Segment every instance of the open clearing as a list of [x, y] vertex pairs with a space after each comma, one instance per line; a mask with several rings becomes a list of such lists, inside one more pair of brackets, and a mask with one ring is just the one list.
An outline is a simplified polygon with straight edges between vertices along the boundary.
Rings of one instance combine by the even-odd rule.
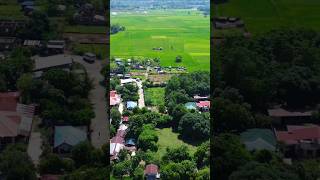
[[298, 27], [309, 28], [317, 30], [320, 30], [320, 1], [318, 0], [253, 0], [229, 0], [227, 3], [218, 5], [212, 10], [214, 15], [221, 16], [233, 16], [242, 18], [244, 21], [247, 29], [252, 33], [260, 33], [265, 32], [278, 27]]
[[[133, 12], [132, 13], [120, 12], [115, 15], [111, 16], [111, 20], [112, 24], [118, 24], [125, 26], [126, 30], [111, 36], [111, 56], [117, 57], [130, 58], [133, 56], [137, 57], [154, 58], [158, 57], [162, 66], [182, 66], [187, 67], [188, 71], [205, 70], [209, 71], [210, 59], [210, 21], [209, 17], [204, 17], [201, 12], [193, 10], [176, 10], [158, 11], [154, 10], [145, 14]], [[183, 58], [182, 63], [176, 63], [175, 58], [180, 54]], [[152, 48], [159, 48], [160, 46], [164, 50], [152, 50]]]
[[145, 89], [144, 94], [145, 92], [145, 101], [150, 101], [152, 106], [155, 106], [164, 105], [165, 101], [164, 103], [165, 97], [165, 89], [160, 87], [156, 87], [158, 88], [149, 88]]
[[161, 157], [165, 154], [166, 150], [167, 147], [172, 148], [176, 148], [182, 146], [180, 145], [184, 145], [188, 147], [189, 151], [192, 155], [194, 154], [196, 150], [196, 146], [191, 145], [184, 142], [178, 138], [178, 133], [174, 133], [171, 128], [164, 128], [162, 129], [156, 129], [157, 134], [159, 138], [158, 145], [159, 150], [158, 148], [157, 155], [158, 153], [160, 158]]

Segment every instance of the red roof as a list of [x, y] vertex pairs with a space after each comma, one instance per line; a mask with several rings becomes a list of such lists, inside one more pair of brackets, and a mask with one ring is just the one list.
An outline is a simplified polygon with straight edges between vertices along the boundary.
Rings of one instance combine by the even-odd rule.
[[153, 174], [157, 174], [158, 172], [158, 166], [154, 164], [150, 164], [148, 165], [147, 165], [144, 172], [145, 172], [145, 174], [149, 175]]
[[128, 122], [129, 121], [129, 117], [127, 116], [123, 116], [122, 118], [123, 122]]
[[0, 111], [16, 111], [17, 104], [19, 99], [19, 93], [17, 92], [8, 92], [4, 93], [0, 93]]
[[199, 103], [196, 103], [197, 107], [202, 108], [206, 108], [204, 107], [210, 108], [210, 101], [199, 101]]
[[54, 175], [46, 174], [48, 175], [43, 175], [41, 176], [41, 180], [59, 180], [60, 175]]
[[276, 131], [276, 136], [278, 141], [281, 141], [287, 144], [297, 144], [302, 140], [311, 140], [320, 139], [320, 127], [316, 125], [312, 125], [310, 126], [289, 126], [287, 127], [288, 131]]
[[112, 106], [116, 105], [120, 103], [120, 97], [117, 93], [116, 91], [110, 91], [110, 105]]

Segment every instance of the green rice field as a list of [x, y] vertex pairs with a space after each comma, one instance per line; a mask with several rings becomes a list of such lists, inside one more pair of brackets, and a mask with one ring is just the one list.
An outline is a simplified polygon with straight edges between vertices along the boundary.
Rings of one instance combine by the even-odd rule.
[[[125, 26], [126, 30], [111, 36], [111, 57], [131, 58], [130, 57], [154, 58], [159, 57], [161, 66], [182, 66], [187, 67], [188, 71], [205, 70], [209, 71], [210, 53], [210, 21], [209, 17], [204, 17], [199, 11], [193, 10], [175, 10], [159, 11], [154, 10], [147, 13], [129, 12], [119, 12], [115, 15], [111, 15], [111, 23]], [[182, 63], [176, 63], [175, 60], [178, 55], [182, 56]], [[152, 50], [152, 48], [159, 48], [160, 46], [164, 50]]]
[[214, 9], [212, 9], [213, 13], [217, 16], [230, 16], [239, 17], [243, 19], [247, 29], [252, 33], [262, 33], [278, 27], [290, 27], [309, 28], [317, 30], [320, 30], [320, 0], [253, 0], [230, 0], [224, 4], [216, 5]]

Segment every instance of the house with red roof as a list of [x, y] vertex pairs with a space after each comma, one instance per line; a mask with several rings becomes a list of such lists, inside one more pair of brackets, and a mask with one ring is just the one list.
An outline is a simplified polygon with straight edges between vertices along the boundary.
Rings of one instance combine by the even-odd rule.
[[160, 179], [160, 176], [158, 166], [154, 164], [148, 164], [145, 168], [144, 173], [147, 180], [153, 180]]
[[117, 131], [116, 135], [112, 138], [111, 137], [110, 144], [110, 160], [118, 159], [117, 158], [118, 154], [120, 151], [120, 150], [124, 148], [125, 144], [125, 139], [126, 131], [128, 127], [126, 125], [122, 124]]
[[311, 119], [313, 112], [312, 110], [302, 110], [292, 109], [288, 109], [281, 107], [274, 107], [276, 108], [268, 109], [268, 115], [273, 118], [274, 123], [283, 125], [290, 124], [295, 124], [308, 123], [312, 122], [312, 119]]
[[120, 104], [121, 100], [119, 93], [118, 95], [117, 92], [113, 90], [114, 91], [110, 91], [110, 106], [118, 106], [116, 105]]
[[320, 156], [320, 126], [311, 124], [312, 125], [298, 125], [300, 126], [292, 125], [288, 125], [286, 131], [277, 131], [276, 129], [275, 133], [277, 140], [283, 144], [283, 150], [286, 156], [293, 157], [316, 157]]
[[20, 94], [16, 92], [9, 92], [7, 93], [0, 93], [0, 149], [2, 149], [8, 144], [19, 142], [27, 142], [28, 138], [30, 135], [32, 124], [33, 117], [35, 110], [35, 105], [26, 105], [18, 103]]
[[197, 108], [201, 111], [204, 112], [206, 112], [210, 110], [210, 101], [198, 101], [200, 102], [196, 103]]

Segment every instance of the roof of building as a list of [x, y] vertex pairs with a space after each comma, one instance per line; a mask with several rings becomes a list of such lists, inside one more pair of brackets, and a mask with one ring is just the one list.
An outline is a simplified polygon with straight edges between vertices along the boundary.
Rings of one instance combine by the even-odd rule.
[[122, 119], [123, 122], [128, 122], [129, 121], [129, 117], [127, 116], [123, 116]]
[[316, 125], [308, 125], [304, 126], [287, 126], [287, 131], [275, 131], [277, 140], [283, 142], [287, 144], [297, 144], [302, 140], [309, 140], [320, 139], [320, 126]]
[[137, 102], [131, 101], [127, 101], [127, 106], [128, 110], [129, 108], [133, 109], [133, 108], [137, 107]]
[[64, 143], [68, 144], [72, 146], [73, 146], [83, 141], [86, 141], [87, 139], [87, 133], [84, 126], [79, 127], [69, 126], [55, 126], [54, 141], [54, 148], [58, 147], [59, 146]]
[[145, 168], [144, 173], [147, 175], [156, 175], [158, 172], [158, 166], [154, 164], [148, 164]]
[[11, 44], [15, 42], [16, 38], [14, 37], [0, 37], [0, 43], [5, 44]]
[[33, 6], [34, 5], [34, 1], [25, 1], [20, 4], [23, 6]]
[[49, 42], [48, 40], [47, 47], [47, 48], [52, 49], [63, 49], [65, 46], [65, 41], [63, 40], [50, 40]]
[[193, 97], [195, 100], [206, 99], [210, 98], [207, 96], [202, 96], [196, 95]]
[[196, 103], [194, 102], [187, 102], [186, 104], [185, 102], [185, 107], [189, 110], [196, 109]]
[[59, 180], [61, 176], [61, 175], [46, 174], [41, 176], [41, 180]]
[[274, 109], [269, 109], [268, 112], [269, 116], [274, 117], [308, 117], [312, 116], [312, 111], [294, 111], [288, 110], [281, 108], [276, 108]]
[[0, 93], [0, 111], [15, 111], [16, 109], [20, 94], [17, 92], [7, 92], [5, 93]]
[[32, 58], [35, 60], [35, 66], [34, 71], [37, 71], [50, 68], [66, 65], [70, 65], [73, 62], [71, 57], [69, 56], [64, 55], [62, 54], [58, 54], [60, 55], [55, 55], [46, 57], [42, 57], [36, 56]]
[[196, 103], [197, 107], [202, 108], [210, 108], [210, 101], [198, 101], [200, 102]]
[[25, 46], [38, 46], [42, 43], [38, 40], [25, 40], [23, 44]]
[[35, 109], [35, 105], [29, 105], [19, 104], [18, 101], [19, 93], [12, 92], [10, 93], [0, 93], [0, 137], [14, 137], [20, 135], [24, 136], [28, 136], [31, 130], [32, 122]]
[[125, 145], [128, 145], [135, 146], [135, 140], [132, 138], [130, 138], [125, 141]]
[[267, 129], [258, 129], [254, 128], [256, 129], [249, 129], [241, 134], [241, 139], [244, 144], [245, 144], [247, 149], [251, 151], [252, 150], [259, 150], [266, 149], [274, 152], [276, 144], [276, 139], [274, 134], [271, 130]]
[[119, 96], [116, 91], [110, 91], [110, 105], [113, 106], [119, 104], [121, 100], [120, 98], [120, 94]]

